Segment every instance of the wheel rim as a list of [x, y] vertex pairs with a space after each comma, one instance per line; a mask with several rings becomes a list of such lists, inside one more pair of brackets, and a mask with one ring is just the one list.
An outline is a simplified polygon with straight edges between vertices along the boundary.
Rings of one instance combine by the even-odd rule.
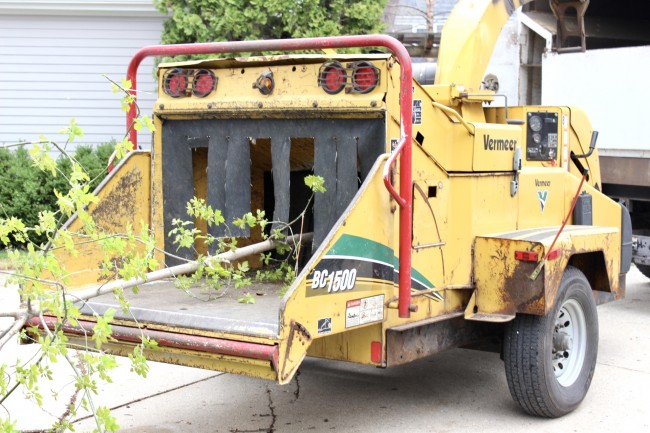
[[559, 384], [565, 387], [572, 385], [577, 379], [582, 369], [585, 358], [587, 343], [587, 329], [584, 311], [578, 301], [574, 299], [569, 299], [561, 307], [556, 318], [554, 327], [552, 357], [555, 376]]

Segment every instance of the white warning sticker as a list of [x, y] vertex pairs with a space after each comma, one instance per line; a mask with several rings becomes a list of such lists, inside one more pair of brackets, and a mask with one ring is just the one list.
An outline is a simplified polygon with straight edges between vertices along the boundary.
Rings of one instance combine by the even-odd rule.
[[413, 124], [421, 124], [422, 122], [422, 100], [420, 99], [414, 99], [413, 102], [412, 123]]
[[346, 328], [358, 326], [370, 323], [383, 321], [384, 315], [384, 294], [365, 298], [347, 301], [346, 306]]

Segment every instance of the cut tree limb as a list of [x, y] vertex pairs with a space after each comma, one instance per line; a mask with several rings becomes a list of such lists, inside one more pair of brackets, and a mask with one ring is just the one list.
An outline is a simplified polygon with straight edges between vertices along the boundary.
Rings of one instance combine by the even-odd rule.
[[[141, 278], [135, 278], [127, 280], [122, 279], [113, 281], [100, 286], [73, 292], [69, 292], [69, 294], [80, 300], [86, 300], [112, 292], [117, 289], [125, 290], [150, 282], [173, 277], [194, 272], [198, 269], [199, 264], [196, 260], [187, 263], [155, 271], [146, 274]], [[206, 264], [211, 265], [209, 264], [221, 261], [232, 261], [271, 250], [280, 244], [295, 243], [300, 243], [311, 240], [313, 236], [312, 232], [287, 237], [282, 241], [277, 241], [272, 239], [239, 248], [234, 251], [228, 251], [206, 258]]]

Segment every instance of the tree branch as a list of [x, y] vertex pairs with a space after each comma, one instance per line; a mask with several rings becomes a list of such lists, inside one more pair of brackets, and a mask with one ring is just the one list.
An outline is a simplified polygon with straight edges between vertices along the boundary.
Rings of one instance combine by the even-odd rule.
[[[140, 278], [135, 278], [127, 280], [116, 280], [98, 287], [74, 292], [74, 294], [77, 298], [85, 300], [112, 292], [117, 289], [125, 290], [145, 283], [173, 277], [194, 272], [198, 269], [199, 265], [197, 261], [187, 263], [151, 272], [146, 274]], [[229, 251], [208, 257], [204, 263], [209, 266], [213, 263], [217, 262], [221, 262], [225, 260], [232, 261], [255, 254], [274, 249], [278, 244], [285, 243], [309, 241], [313, 236], [312, 232], [288, 237], [282, 242], [271, 239], [244, 247], [239, 248], [234, 251]]]
[[6, 343], [10, 341], [13, 337], [19, 333], [27, 321], [29, 316], [26, 311], [21, 314], [17, 314], [17, 318], [9, 329], [5, 331], [0, 339], [0, 351], [4, 347]]

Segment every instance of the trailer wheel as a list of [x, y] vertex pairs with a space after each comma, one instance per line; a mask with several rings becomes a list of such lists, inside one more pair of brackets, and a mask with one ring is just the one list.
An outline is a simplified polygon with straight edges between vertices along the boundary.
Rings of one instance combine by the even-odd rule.
[[585, 397], [593, 376], [596, 362], [598, 346], [598, 325], [597, 312], [590, 285], [582, 272], [575, 268], [569, 266], [564, 273], [553, 310], [546, 316], [519, 315], [507, 326], [504, 338], [504, 352], [505, 370], [509, 388], [513, 398], [528, 414], [553, 418], [567, 414], [576, 408]]
[[639, 270], [645, 277], [650, 278], [650, 266], [646, 265], [638, 264], [636, 264], [636, 266]]

